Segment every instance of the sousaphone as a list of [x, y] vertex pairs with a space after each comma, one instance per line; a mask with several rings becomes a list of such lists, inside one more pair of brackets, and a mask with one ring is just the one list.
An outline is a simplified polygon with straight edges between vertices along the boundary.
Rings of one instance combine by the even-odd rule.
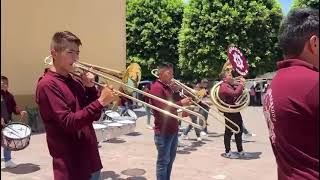
[[[224, 82], [222, 80], [213, 86], [213, 87], [210, 91], [210, 97], [213, 103], [221, 112], [235, 113], [239, 112], [250, 104], [250, 95], [248, 90], [244, 88], [243, 93], [236, 99], [235, 104], [229, 104], [223, 101], [219, 96], [219, 91], [220, 85]], [[242, 53], [239, 49], [233, 46], [228, 49], [228, 59], [224, 65], [222, 71], [231, 73], [234, 69], [239, 75], [245, 76], [248, 74], [249, 70], [248, 62]]]

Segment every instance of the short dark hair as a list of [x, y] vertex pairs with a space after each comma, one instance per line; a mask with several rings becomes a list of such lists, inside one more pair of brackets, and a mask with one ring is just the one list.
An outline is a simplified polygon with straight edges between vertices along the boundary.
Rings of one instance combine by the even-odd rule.
[[208, 79], [205, 78], [201, 80], [201, 83], [209, 83]]
[[284, 55], [291, 58], [298, 56], [303, 52], [304, 46], [306, 42], [312, 35], [317, 35], [319, 38], [319, 10], [310, 8], [297, 8], [290, 11], [287, 16], [283, 19], [280, 26], [278, 39], [279, 41], [279, 47], [282, 51]]
[[55, 49], [54, 50], [59, 52], [65, 50], [66, 46], [66, 42], [73, 42], [77, 44], [78, 46], [82, 45], [81, 41], [77, 36], [72, 33], [68, 31], [64, 31], [62, 32], [57, 32], [53, 35], [51, 45], [51, 49]]
[[237, 46], [233, 43], [232, 43], [228, 45], [228, 49], [232, 47], [236, 47]]
[[1, 80], [9, 81], [7, 80], [9, 79], [5, 76], [2, 76], [1, 74]]
[[219, 77], [218, 77], [221, 82], [225, 77], [226, 79], [227, 71], [222, 71], [219, 75]]
[[173, 68], [173, 64], [168, 62], [163, 62], [158, 65], [158, 69], [169, 68]]

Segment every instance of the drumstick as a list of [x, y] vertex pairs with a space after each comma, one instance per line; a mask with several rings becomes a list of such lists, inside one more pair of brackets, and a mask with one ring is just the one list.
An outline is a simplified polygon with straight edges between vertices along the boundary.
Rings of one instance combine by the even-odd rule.
[[[19, 121], [22, 122], [22, 118], [23, 116], [21, 114]], [[23, 135], [26, 135], [27, 128], [25, 128], [25, 134]]]

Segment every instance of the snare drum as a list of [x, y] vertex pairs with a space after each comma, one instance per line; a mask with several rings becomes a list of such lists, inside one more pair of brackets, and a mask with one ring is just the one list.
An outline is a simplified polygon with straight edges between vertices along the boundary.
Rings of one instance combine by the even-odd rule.
[[128, 109], [127, 112], [128, 115], [134, 119], [132, 120], [137, 120], [138, 117], [137, 117], [136, 113], [132, 110]]
[[124, 130], [123, 134], [127, 134], [133, 132], [134, 132], [135, 126], [135, 122], [130, 120], [123, 120], [121, 121], [117, 121], [122, 124], [123, 124], [124, 128]]
[[114, 121], [109, 120], [105, 120], [101, 122], [101, 123], [106, 125], [113, 122]]
[[117, 112], [109, 110], [110, 111], [106, 111], [105, 114], [107, 118], [107, 120], [113, 120], [113, 118], [118, 117], [121, 115]]
[[129, 116], [119, 116], [121, 117], [117, 117], [113, 120], [115, 120], [119, 123], [123, 125], [123, 129], [122, 134], [127, 134], [133, 131], [135, 127], [135, 121], [134, 121], [135, 119], [133, 117]]
[[112, 139], [118, 137], [122, 134], [123, 129], [123, 125], [119, 123], [109, 123], [107, 129], [108, 129], [107, 132], [108, 130], [107, 135], [107, 139]]
[[3, 129], [1, 133], [2, 133], [2, 139], [1, 143], [3, 147], [8, 149], [12, 151], [17, 151], [21, 150], [25, 148], [29, 145], [30, 141], [31, 133], [31, 129], [28, 125], [18, 122], [14, 122], [6, 125]]
[[118, 122], [119, 121], [129, 120], [130, 121], [134, 121], [134, 118], [130, 116], [118, 116], [120, 117], [115, 117], [114, 120]]
[[95, 123], [97, 124], [93, 124], [93, 128], [94, 128], [98, 143], [99, 142], [100, 142], [106, 139], [106, 132], [107, 126], [103, 124], [99, 124]]

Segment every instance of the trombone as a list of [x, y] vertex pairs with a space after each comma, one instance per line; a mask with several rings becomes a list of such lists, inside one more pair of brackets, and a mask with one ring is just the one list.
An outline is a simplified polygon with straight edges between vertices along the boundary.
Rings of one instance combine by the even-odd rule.
[[[234, 133], [236, 133], [236, 134], [240, 132], [240, 127], [228, 118], [222, 115], [225, 119], [237, 128], [237, 130], [235, 130], [228, 125], [223, 121], [221, 120], [217, 117], [212, 114], [207, 110], [204, 108], [199, 104], [200, 102], [210, 108], [210, 105], [203, 101], [195, 94], [195, 90], [192, 89], [185, 85], [179, 81], [175, 79], [172, 79], [172, 80], [175, 84], [179, 86], [185, 91], [192, 96], [196, 100], [192, 100], [192, 103], [196, 106], [204, 111], [209, 115], [213, 117], [219, 122], [229, 129]], [[158, 69], [153, 69], [151, 72], [151, 74], [158, 78]], [[219, 110], [218, 112], [215, 108], [214, 110], [216, 112], [220, 115]], [[186, 95], [182, 93], [185, 97]], [[211, 109], [213, 109], [212, 107]]]
[[[102, 74], [103, 73], [119, 78], [123, 74], [120, 72], [116, 72], [115, 70], [111, 70], [106, 68], [90, 64], [82, 62], [77, 61], [72, 65], [76, 68], [80, 69], [80, 70], [89, 72], [97, 76], [113, 82], [117, 83], [126, 88], [139, 93], [168, 105], [178, 109], [181, 109], [197, 117], [204, 122], [205, 122], [205, 119], [202, 115], [193, 111], [183, 107], [175, 104], [171, 102], [158, 97], [140, 90], [137, 88], [128, 85], [120, 81]], [[205, 127], [205, 123], [204, 123], [201, 125], [195, 123], [164, 110], [152, 105], [124, 93], [118, 90], [112, 90], [114, 91], [119, 95], [140, 103], [160, 112], [171, 117], [185, 122], [199, 129], [204, 129]], [[50, 66], [52, 65], [53, 61], [51, 56], [47, 56], [44, 60], [45, 65]], [[105, 87], [103, 86], [105, 85], [97, 82], [94, 82], [94, 84]], [[79, 77], [79, 74], [76, 73], [71, 73], [74, 75]], [[75, 71], [77, 72], [79, 73], [79, 71]]]

